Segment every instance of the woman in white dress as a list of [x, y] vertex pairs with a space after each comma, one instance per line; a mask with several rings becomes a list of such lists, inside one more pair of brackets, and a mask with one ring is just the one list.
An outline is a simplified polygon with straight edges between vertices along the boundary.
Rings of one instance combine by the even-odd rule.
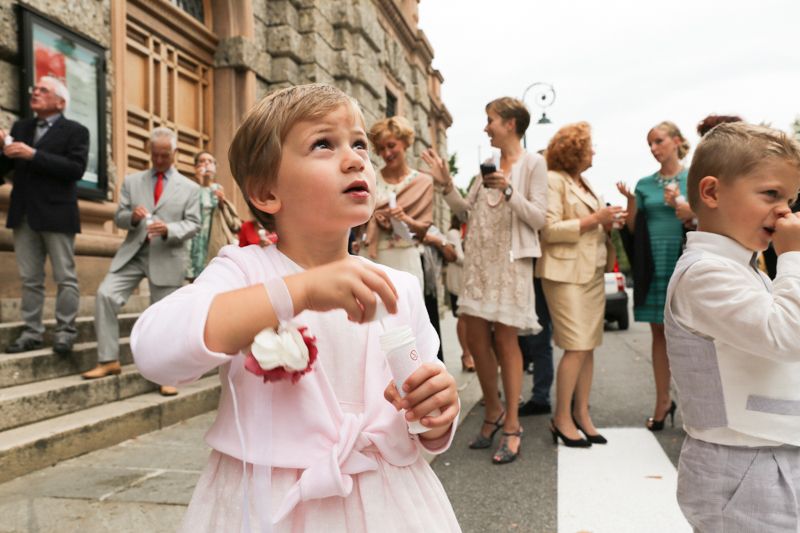
[[[432, 168], [428, 172], [444, 187], [445, 199], [462, 221], [469, 212], [469, 229], [466, 236], [462, 294], [458, 301], [458, 313], [465, 316], [467, 324], [467, 341], [473, 357], [485, 399], [486, 417], [481, 432], [470, 444], [471, 448], [490, 448], [495, 433], [502, 427], [503, 433], [500, 447], [492, 459], [496, 465], [515, 461], [520, 448], [522, 433], [518, 418], [518, 400], [521, 390], [523, 365], [517, 337], [518, 328], [540, 330], [535, 311], [533, 283], [533, 258], [541, 255], [537, 231], [545, 225], [547, 206], [547, 172], [545, 160], [541, 155], [526, 152], [521, 145], [521, 139], [530, 122], [530, 115], [524, 103], [511, 98], [500, 98], [486, 105], [488, 123], [485, 129], [491, 140], [491, 145], [501, 151], [499, 169], [476, 178], [466, 198], [454, 190], [447, 163], [432, 150], [423, 154], [423, 159]], [[497, 377], [498, 361], [507, 402], [505, 412], [498, 394]], [[497, 353], [492, 350], [492, 330]]]

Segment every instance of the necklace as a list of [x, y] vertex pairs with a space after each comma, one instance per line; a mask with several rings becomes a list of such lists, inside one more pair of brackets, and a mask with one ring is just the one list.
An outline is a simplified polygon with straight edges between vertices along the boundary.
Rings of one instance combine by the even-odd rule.
[[[486, 191], [486, 195], [487, 203], [490, 207], [495, 207], [499, 205], [503, 200], [504, 194], [496, 189], [491, 189]], [[492, 193], [497, 193], [495, 192], [500, 192], [499, 196], [496, 201], [492, 202]]]
[[684, 171], [684, 167], [682, 165], [676, 174], [672, 176], [668, 177], [663, 175], [659, 169], [656, 174], [655, 178], [657, 183], [659, 187], [664, 188], [668, 184], [674, 183], [678, 181], [680, 174]]

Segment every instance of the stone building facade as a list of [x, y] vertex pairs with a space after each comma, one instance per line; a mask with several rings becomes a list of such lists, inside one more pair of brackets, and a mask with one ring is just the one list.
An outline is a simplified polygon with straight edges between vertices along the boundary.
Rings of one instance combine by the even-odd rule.
[[[0, 127], [7, 129], [21, 115], [19, 30], [20, 3], [106, 48], [106, 111], [108, 187], [105, 201], [79, 200], [83, 231], [76, 239], [76, 262], [82, 295], [94, 294], [124, 236], [112, 221], [123, 176], [148, 167], [147, 134], [152, 127], [167, 126], [177, 131], [179, 139], [178, 169], [191, 177], [193, 154], [202, 149], [210, 150], [219, 160], [218, 180], [235, 199], [242, 214], [248, 211], [231, 177], [227, 162], [227, 147], [243, 115], [258, 99], [281, 87], [314, 82], [333, 84], [360, 100], [368, 126], [389, 114], [404, 115], [414, 126], [417, 140], [407, 156], [412, 167], [421, 166], [420, 152], [429, 146], [447, 154], [446, 131], [453, 121], [441, 99], [442, 75], [431, 66], [434, 50], [418, 26], [418, 0], [18, 0], [0, 0]], [[0, 299], [20, 296], [11, 231], [4, 227], [12, 185], [0, 185]], [[440, 227], [447, 225], [449, 211], [437, 193], [435, 220]], [[48, 284], [48, 296], [55, 295], [55, 287]], [[383, 164], [373, 155], [376, 169]]]

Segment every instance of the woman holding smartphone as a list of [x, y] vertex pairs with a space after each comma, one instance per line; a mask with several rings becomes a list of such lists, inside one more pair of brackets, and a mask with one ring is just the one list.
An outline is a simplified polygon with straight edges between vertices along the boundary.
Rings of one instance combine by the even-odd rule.
[[[530, 122], [530, 115], [523, 102], [507, 97], [492, 101], [486, 107], [488, 123], [484, 130], [501, 153], [499, 168], [484, 167], [465, 199], [454, 189], [447, 162], [432, 149], [421, 155], [430, 168], [427, 172], [443, 187], [450, 208], [463, 220], [469, 212], [469, 230], [466, 235], [463, 280], [463, 289], [458, 301], [458, 314], [464, 316], [467, 326], [467, 341], [474, 360], [486, 404], [486, 417], [480, 433], [470, 443], [471, 449], [490, 448], [496, 432], [502, 428], [501, 444], [493, 458], [495, 465], [514, 461], [519, 453], [523, 432], [518, 420], [518, 399], [521, 391], [523, 367], [517, 336], [518, 328], [539, 330], [535, 309], [533, 282], [533, 258], [541, 255], [537, 231], [544, 226], [547, 208], [547, 168], [542, 155], [526, 152], [521, 145], [521, 139]], [[497, 377], [498, 361], [507, 401], [505, 412], [498, 394]], [[497, 353], [492, 350], [492, 331]]]
[[200, 232], [193, 238], [184, 242], [186, 260], [185, 277], [191, 282], [200, 274], [206, 265], [212, 217], [213, 212], [224, 197], [223, 187], [215, 182], [216, 170], [216, 159], [209, 151], [202, 151], [195, 155], [195, 180], [201, 185], [200, 196], [201, 226]]

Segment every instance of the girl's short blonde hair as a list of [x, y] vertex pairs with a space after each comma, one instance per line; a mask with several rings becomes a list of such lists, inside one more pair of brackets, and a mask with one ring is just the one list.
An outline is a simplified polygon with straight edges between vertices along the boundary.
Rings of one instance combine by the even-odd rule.
[[269, 231], [274, 231], [274, 217], [256, 208], [249, 197], [261, 198], [275, 182], [281, 159], [282, 146], [291, 128], [299, 122], [315, 120], [327, 115], [344, 105], [348, 106], [361, 125], [366, 129], [365, 122], [358, 103], [355, 99], [333, 86], [321, 84], [310, 84], [286, 88], [275, 92], [264, 98], [246, 114], [233, 139], [228, 154], [231, 171], [256, 219]]
[[547, 167], [550, 170], [566, 172], [571, 175], [575, 174], [584, 160], [591, 151], [591, 127], [586, 121], [563, 126], [551, 139], [545, 152]]
[[413, 145], [415, 136], [413, 128], [407, 119], [401, 116], [395, 116], [380, 120], [373, 125], [369, 133], [370, 140], [376, 153], [380, 150], [384, 142], [389, 136], [393, 136], [399, 140], [405, 142], [409, 147]]

